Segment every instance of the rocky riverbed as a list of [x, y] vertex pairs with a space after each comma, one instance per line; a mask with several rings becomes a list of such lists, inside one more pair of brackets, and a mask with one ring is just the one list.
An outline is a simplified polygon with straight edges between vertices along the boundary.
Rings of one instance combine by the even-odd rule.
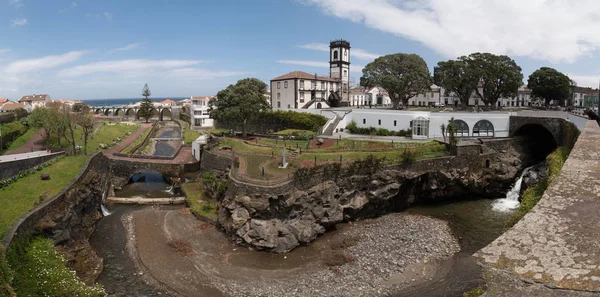
[[[451, 234], [450, 229], [446, 222], [440, 220], [418, 215], [400, 214], [390, 214], [380, 218], [358, 222], [344, 227], [329, 240], [330, 251], [323, 251], [323, 264], [308, 270], [288, 274], [285, 278], [274, 280], [239, 281], [233, 280], [217, 282], [219, 289], [232, 296], [390, 296], [399, 289], [427, 279], [430, 273], [435, 271], [435, 261], [450, 257], [460, 249], [457, 241]], [[339, 254], [343, 257], [341, 261], [335, 261]]]

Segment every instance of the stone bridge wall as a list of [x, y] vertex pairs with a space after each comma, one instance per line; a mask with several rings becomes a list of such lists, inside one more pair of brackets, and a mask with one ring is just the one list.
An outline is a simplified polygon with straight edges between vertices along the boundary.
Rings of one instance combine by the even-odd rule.
[[509, 127], [509, 136], [513, 137], [518, 130], [523, 127], [530, 124], [535, 124], [540, 125], [545, 128], [553, 135], [556, 142], [559, 147], [563, 145], [565, 141], [563, 132], [565, 128], [564, 127], [568, 121], [564, 119], [560, 118], [544, 117], [534, 117], [514, 116], [510, 116]]
[[142, 160], [139, 161], [115, 159], [111, 159], [110, 164], [111, 172], [114, 177], [127, 179], [134, 173], [141, 170], [155, 170], [172, 177], [181, 177], [186, 172], [186, 168], [193, 168], [192, 163], [188, 166], [183, 164], [165, 163], [159, 163], [145, 162]]
[[33, 168], [34, 167], [50, 160], [60, 155], [64, 154], [64, 152], [60, 152], [58, 153], [54, 153], [25, 159], [10, 161], [0, 163], [0, 179], [11, 177], [17, 175], [20, 171]]

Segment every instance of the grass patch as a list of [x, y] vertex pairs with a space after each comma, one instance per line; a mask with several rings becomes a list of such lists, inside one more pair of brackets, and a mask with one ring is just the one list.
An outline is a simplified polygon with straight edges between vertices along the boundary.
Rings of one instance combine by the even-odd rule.
[[285, 168], [279, 168], [280, 164], [281, 161], [276, 159], [269, 162], [267, 165], [268, 170], [275, 173], [288, 174], [292, 173], [302, 166], [297, 162], [289, 159], [287, 160], [288, 164], [289, 165]]
[[306, 140], [291, 140], [275, 139], [261, 138], [258, 142], [259, 144], [266, 145], [273, 147], [283, 148], [283, 147], [295, 149], [298, 148], [305, 149], [310, 143], [310, 141]]
[[16, 296], [11, 286], [11, 273], [8, 267], [5, 257], [4, 251], [4, 247], [0, 244], [0, 296], [7, 297], [12, 297]]
[[227, 133], [231, 130], [227, 129], [208, 129], [206, 130], [202, 130], [203, 132], [207, 134], [210, 133], [214, 134]]
[[[113, 145], [120, 141], [113, 142], [119, 137], [122, 139], [126, 138], [130, 134], [139, 129], [140, 125], [127, 125], [118, 123], [109, 125], [107, 122], [102, 122], [96, 125], [101, 125], [98, 131], [88, 139], [88, 152], [103, 151], [99, 146], [102, 143], [109, 145]], [[81, 128], [78, 125], [74, 132], [76, 144], [83, 146], [83, 137]], [[52, 134], [50, 141], [53, 147], [58, 147], [58, 143], [57, 134]], [[72, 147], [64, 138], [61, 141], [60, 149], [68, 149]]]
[[310, 130], [294, 129], [286, 129], [274, 133], [274, 134], [283, 135], [294, 135], [292, 134], [300, 135], [304, 134], [310, 136], [310, 135], [314, 135], [316, 134], [315, 132]]
[[[53, 197], [72, 181], [81, 169], [87, 160], [87, 156], [82, 155], [65, 157], [35, 174], [29, 175], [4, 188], [0, 189], [0, 205], [4, 205], [0, 209], [0, 238], [3, 237], [8, 228], [21, 216], [31, 210], [42, 194], [48, 197]], [[51, 179], [47, 181], [40, 180], [40, 173], [48, 173]]]
[[202, 134], [197, 131], [186, 129], [184, 131], [183, 129], [184, 135], [184, 144], [190, 144], [194, 141]]
[[205, 195], [201, 187], [199, 182], [191, 182], [189, 183], [182, 183], [181, 186], [184, 192], [186, 197], [186, 201], [191, 211], [195, 216], [204, 217], [215, 220], [217, 219], [217, 213], [218, 205], [217, 201], [213, 200], [209, 200]]
[[463, 293], [463, 297], [478, 297], [482, 295], [486, 292], [486, 289], [484, 287], [480, 286], [477, 287], [473, 289]]
[[121, 153], [128, 154], [133, 154], [134, 152], [133, 150], [141, 143], [144, 141], [144, 140], [152, 130], [152, 127], [149, 127], [133, 142], [131, 144], [121, 151]]
[[551, 184], [553, 179], [557, 176], [568, 157], [570, 151], [566, 148], [560, 147], [546, 157], [546, 161], [548, 165], [548, 171], [547, 178], [540, 181], [523, 192], [519, 209], [509, 218], [505, 224], [505, 231], [513, 226], [529, 212], [536, 205], [543, 195], [548, 186]]
[[5, 154], [19, 148], [29, 141], [30, 138], [34, 136], [37, 132], [38, 130], [34, 128], [29, 128], [26, 133], [20, 136], [12, 142], [10, 146], [8, 147], [4, 153]]
[[56, 251], [52, 240], [39, 237], [37, 237], [29, 242], [23, 241], [15, 243], [8, 252], [8, 261], [14, 273], [13, 283], [13, 287], [19, 296], [70, 296], [87, 297], [106, 296], [104, 290], [100, 284], [90, 287], [78, 279], [74, 271], [66, 267], [66, 262], [62, 256]]
[[246, 175], [252, 178], [265, 179], [270, 179], [274, 177], [266, 171], [264, 176], [262, 176], [262, 171], [260, 165], [264, 162], [271, 160], [272, 158], [267, 156], [253, 155], [242, 155], [246, 162]]

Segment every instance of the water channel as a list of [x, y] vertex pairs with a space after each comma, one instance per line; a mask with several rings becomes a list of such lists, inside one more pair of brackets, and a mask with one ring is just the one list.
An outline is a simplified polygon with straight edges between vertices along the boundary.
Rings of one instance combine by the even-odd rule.
[[135, 174], [129, 179], [128, 183], [119, 190], [115, 190], [115, 197], [132, 198], [162, 198], [173, 197], [181, 195], [178, 187], [168, 180], [168, 178], [159, 172], [154, 170], [143, 170]]
[[[461, 251], [440, 265], [440, 276], [436, 275], [432, 281], [407, 288], [400, 296], [462, 296], [462, 292], [472, 289], [483, 282], [479, 268], [470, 255], [487, 245], [502, 234], [505, 223], [518, 206], [518, 196], [521, 179], [520, 177], [504, 199], [478, 199], [448, 202], [431, 205], [422, 205], [410, 207], [405, 212], [431, 216], [447, 221], [451, 227], [461, 246]], [[168, 291], [159, 284], [149, 285], [142, 280], [126, 251], [125, 245], [127, 241], [125, 228], [122, 224], [129, 213], [145, 208], [138, 206], [118, 206], [110, 208], [111, 214], [101, 220], [90, 241], [99, 256], [105, 259], [105, 269], [98, 281], [105, 286], [112, 296], [128, 296], [132, 294], [140, 296], [165, 296]], [[169, 192], [171, 186], [159, 172], [145, 171], [132, 176], [130, 183], [117, 192], [119, 196], [129, 195], [129, 197], [155, 197]], [[257, 252], [232, 253], [232, 258], [235, 262], [260, 269], [277, 269], [277, 258], [283, 256]], [[311, 247], [299, 247], [287, 256], [291, 260], [297, 258], [301, 261], [310, 261]], [[225, 248], [234, 251], [238, 248], [232, 245]], [[333, 231], [322, 237], [330, 236], [337, 231]]]

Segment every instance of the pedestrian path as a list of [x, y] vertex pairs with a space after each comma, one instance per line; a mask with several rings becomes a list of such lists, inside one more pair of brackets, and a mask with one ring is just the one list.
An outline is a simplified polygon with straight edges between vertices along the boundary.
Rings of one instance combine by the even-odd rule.
[[49, 152], [45, 151], [39, 151], [27, 153], [18, 154], [4, 155], [0, 156], [0, 163], [28, 159], [42, 156], [55, 155], [61, 154], [64, 152], [57, 152], [53, 153]]

